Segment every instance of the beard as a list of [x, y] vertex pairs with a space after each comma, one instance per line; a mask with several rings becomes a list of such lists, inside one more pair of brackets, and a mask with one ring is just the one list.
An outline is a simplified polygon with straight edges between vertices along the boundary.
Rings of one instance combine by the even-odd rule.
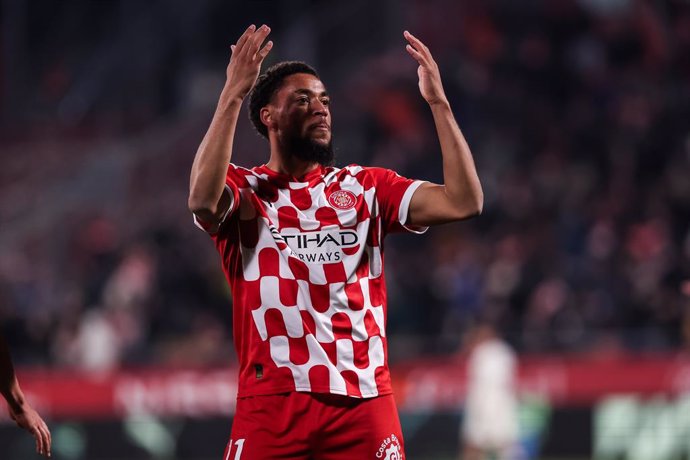
[[287, 151], [293, 156], [301, 160], [309, 162], [316, 162], [324, 166], [330, 166], [334, 165], [335, 155], [332, 144], [332, 139], [329, 140], [327, 144], [317, 142], [308, 137], [295, 136], [288, 139], [287, 146]]

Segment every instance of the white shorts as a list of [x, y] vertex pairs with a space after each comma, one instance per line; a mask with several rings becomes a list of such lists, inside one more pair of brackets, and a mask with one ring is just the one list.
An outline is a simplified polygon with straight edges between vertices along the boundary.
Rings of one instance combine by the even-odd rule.
[[468, 398], [466, 403], [462, 431], [464, 441], [479, 448], [488, 449], [500, 449], [512, 446], [518, 441], [517, 403], [512, 395], [484, 394], [474, 398]]

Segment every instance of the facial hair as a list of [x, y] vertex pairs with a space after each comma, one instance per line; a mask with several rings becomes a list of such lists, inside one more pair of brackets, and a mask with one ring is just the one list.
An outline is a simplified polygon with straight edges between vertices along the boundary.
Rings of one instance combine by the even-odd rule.
[[332, 139], [326, 144], [319, 143], [308, 137], [293, 136], [288, 141], [287, 151], [293, 156], [301, 160], [309, 162], [316, 162], [324, 166], [331, 166], [334, 164], [335, 156], [332, 144]]

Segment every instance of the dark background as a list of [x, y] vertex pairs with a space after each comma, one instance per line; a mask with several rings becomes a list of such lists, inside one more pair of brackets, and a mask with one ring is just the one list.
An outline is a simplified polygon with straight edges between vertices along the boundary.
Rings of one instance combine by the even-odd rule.
[[[316, 67], [331, 94], [337, 166], [356, 163], [389, 167], [408, 177], [442, 181], [441, 156], [430, 112], [417, 89], [416, 65], [405, 52], [402, 30], [409, 29], [427, 43], [440, 66], [447, 95], [474, 155], [486, 198], [481, 218], [431, 229], [426, 235], [388, 238], [386, 274], [389, 288], [390, 363], [459, 353], [468, 327], [479, 317], [492, 321], [519, 353], [682, 353], [690, 343], [690, 8], [687, 0], [432, 1], [271, 1], [1, 0], [0, 75], [0, 320], [18, 366], [97, 371], [146, 366], [229, 366], [236, 362], [231, 341], [231, 300], [212, 243], [192, 223], [186, 204], [191, 161], [213, 113], [232, 45], [249, 23], [270, 25], [275, 46], [266, 63], [301, 59]], [[253, 131], [243, 111], [232, 161], [247, 167], [266, 162], [269, 145]]]

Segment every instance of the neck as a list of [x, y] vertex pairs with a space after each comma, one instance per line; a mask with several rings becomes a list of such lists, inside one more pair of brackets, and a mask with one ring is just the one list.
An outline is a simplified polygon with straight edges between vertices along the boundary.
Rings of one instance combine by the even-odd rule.
[[273, 171], [283, 174], [291, 176], [296, 178], [300, 178], [317, 167], [318, 167], [318, 162], [309, 162], [292, 157], [286, 158], [272, 154], [270, 159], [266, 166]]

